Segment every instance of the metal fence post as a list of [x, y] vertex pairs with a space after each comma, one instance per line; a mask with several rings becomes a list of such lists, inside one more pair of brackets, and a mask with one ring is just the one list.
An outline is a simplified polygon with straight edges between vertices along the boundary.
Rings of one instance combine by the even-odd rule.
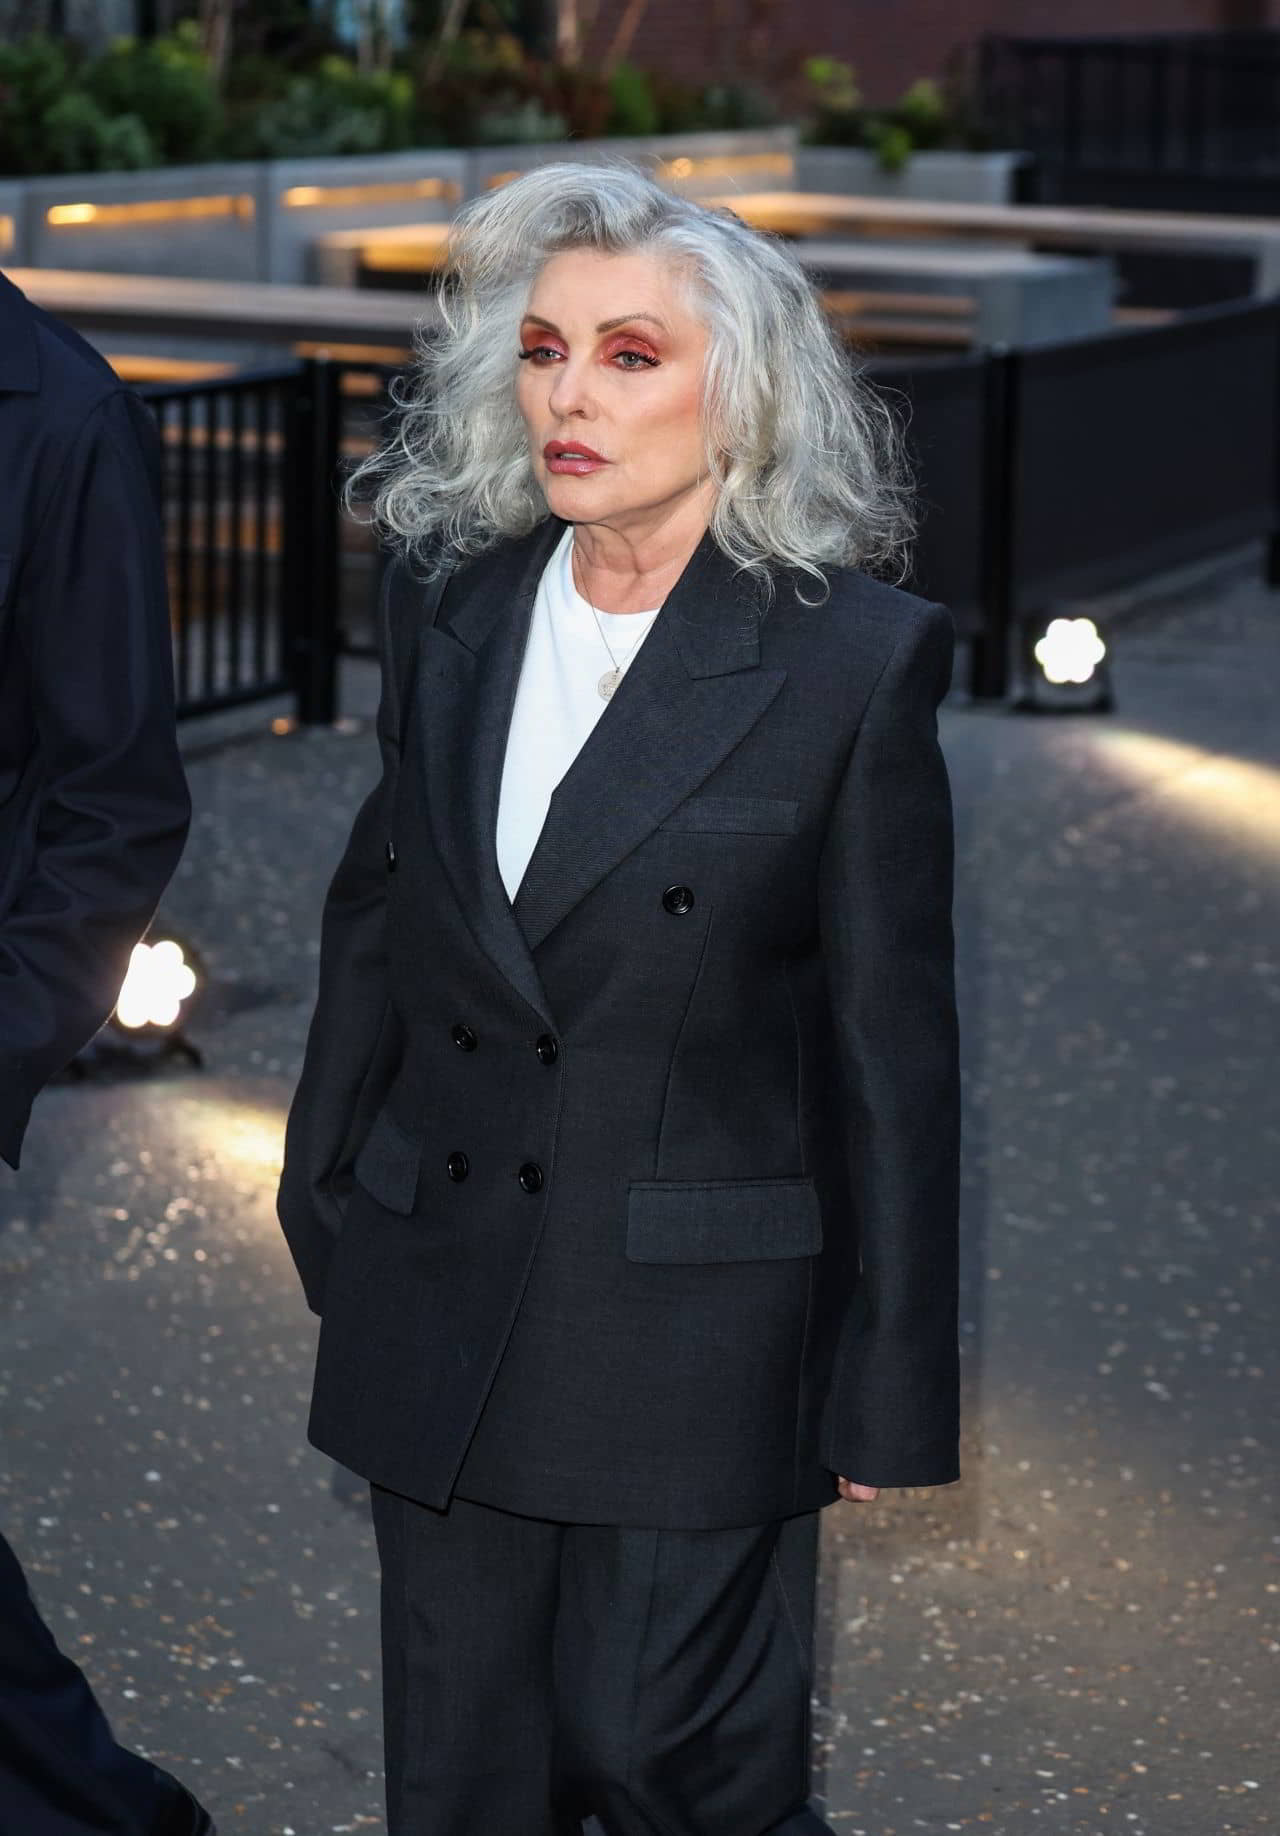
[[1274, 370], [1271, 395], [1272, 403], [1272, 434], [1271, 445], [1272, 467], [1271, 499], [1272, 505], [1272, 525], [1266, 540], [1264, 560], [1264, 579], [1267, 586], [1273, 589], [1280, 588], [1280, 304], [1272, 311], [1271, 326]]
[[989, 353], [985, 368], [982, 469], [983, 524], [981, 537], [982, 629], [970, 647], [970, 693], [974, 699], [1000, 699], [1007, 695], [1009, 686], [1009, 647], [1014, 618], [1018, 501], [1017, 485], [1018, 451], [1016, 353], [998, 347]]
[[324, 358], [311, 358], [303, 364], [290, 415], [285, 553], [291, 658], [298, 721], [306, 725], [331, 724], [337, 715], [337, 682], [340, 641], [338, 608], [339, 500], [336, 474], [340, 439], [341, 367]]

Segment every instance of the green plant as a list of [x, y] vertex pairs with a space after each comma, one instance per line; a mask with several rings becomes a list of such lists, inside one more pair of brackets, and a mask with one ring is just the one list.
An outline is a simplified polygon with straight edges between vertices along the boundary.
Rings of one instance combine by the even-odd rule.
[[192, 22], [184, 22], [173, 33], [144, 42], [126, 38], [116, 40], [104, 55], [84, 66], [83, 85], [87, 94], [107, 116], [133, 115], [145, 127], [160, 161], [168, 163], [196, 162], [217, 157], [221, 151], [225, 114], [212, 71], [201, 48], [198, 30]]
[[872, 119], [866, 125], [866, 136], [868, 144], [875, 150], [880, 165], [886, 172], [895, 173], [902, 171], [916, 148], [910, 131], [903, 125], [882, 119]]
[[899, 101], [894, 112], [903, 126], [909, 129], [918, 146], [940, 141], [948, 134], [954, 111], [939, 85], [931, 79], [921, 78], [912, 84]]
[[157, 164], [155, 147], [144, 123], [134, 114], [110, 116], [84, 90], [70, 90], [48, 109], [43, 118], [43, 171], [67, 173], [140, 169]]
[[69, 56], [62, 44], [39, 35], [0, 45], [0, 171], [17, 176], [47, 170], [43, 119], [66, 92], [71, 81]]
[[808, 117], [805, 139], [818, 144], [852, 146], [864, 145], [865, 122], [861, 96], [853, 67], [831, 56], [816, 56], [805, 60], [803, 74], [807, 85], [806, 110]]
[[681, 133], [695, 130], [701, 125], [703, 105], [702, 92], [688, 83], [660, 72], [652, 72], [650, 76], [651, 89], [658, 117], [658, 133]]
[[954, 94], [930, 78], [916, 80], [892, 107], [875, 109], [865, 107], [852, 67], [835, 58], [823, 56], [808, 59], [803, 67], [808, 89], [808, 120], [805, 138], [811, 143], [840, 146], [861, 146], [874, 150], [883, 169], [899, 173], [915, 151], [947, 146], [967, 146], [976, 143], [963, 106]]
[[416, 122], [419, 140], [435, 139], [446, 145], [462, 146], [544, 141], [571, 136], [596, 136], [604, 131], [613, 104], [608, 82], [598, 73], [549, 65], [527, 57], [519, 41], [510, 34], [469, 31], [450, 44], [438, 64], [420, 57], [416, 73]]
[[[231, 72], [229, 150], [237, 157], [312, 157], [400, 150], [414, 144], [412, 79], [401, 71], [362, 73], [346, 58], [329, 55], [304, 74], [273, 73], [267, 60], [238, 61]], [[252, 79], [261, 70], [265, 86], [255, 94]]]
[[819, 55], [804, 60], [803, 73], [810, 88], [812, 98], [821, 109], [835, 114], [852, 114], [862, 106], [862, 99], [853, 67], [839, 59], [826, 55]]
[[609, 78], [611, 109], [606, 130], [610, 135], [629, 136], [647, 136], [659, 131], [660, 111], [649, 74], [634, 66], [623, 63], [617, 66]]

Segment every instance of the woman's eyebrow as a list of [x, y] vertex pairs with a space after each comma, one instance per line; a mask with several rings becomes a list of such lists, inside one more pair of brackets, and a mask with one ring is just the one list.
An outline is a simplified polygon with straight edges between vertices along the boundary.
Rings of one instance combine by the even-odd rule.
[[668, 329], [664, 322], [655, 315], [641, 311], [606, 320], [596, 326], [597, 333], [603, 333], [617, 328], [635, 320], [645, 320], [654, 324], [664, 331]]
[[[642, 311], [624, 315], [601, 322], [595, 328], [598, 333], [604, 333], [637, 320], [645, 320], [657, 326], [664, 331], [668, 330], [667, 324], [655, 315]], [[552, 322], [532, 313], [526, 313], [522, 322], [535, 324], [553, 332], [559, 332], [559, 328]]]

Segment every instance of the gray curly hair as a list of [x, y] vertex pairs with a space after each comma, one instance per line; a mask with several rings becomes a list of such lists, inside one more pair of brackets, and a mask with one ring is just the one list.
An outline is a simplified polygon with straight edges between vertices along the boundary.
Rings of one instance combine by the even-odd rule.
[[428, 573], [530, 531], [548, 515], [515, 396], [519, 327], [536, 274], [552, 255], [571, 248], [613, 253], [652, 251], [685, 273], [710, 337], [702, 403], [707, 469], [719, 488], [710, 531], [725, 555], [771, 590], [771, 569], [791, 566], [825, 585], [824, 564], [901, 571], [912, 528], [911, 497], [899, 426], [885, 401], [861, 380], [823, 312], [813, 284], [784, 242], [750, 228], [733, 214], [672, 194], [629, 165], [563, 162], [539, 167], [463, 207], [452, 227], [445, 275], [437, 295], [443, 330], [416, 335], [416, 371], [392, 390], [399, 411], [388, 442], [355, 468], [347, 483], [348, 504], [372, 496], [372, 519], [392, 546]]

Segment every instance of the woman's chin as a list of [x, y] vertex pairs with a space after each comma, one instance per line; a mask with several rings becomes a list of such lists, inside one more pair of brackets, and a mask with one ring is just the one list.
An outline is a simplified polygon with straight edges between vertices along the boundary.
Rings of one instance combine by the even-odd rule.
[[548, 473], [543, 479], [542, 488], [551, 512], [565, 521], [575, 521], [599, 517], [606, 508], [611, 507], [607, 501], [609, 495], [602, 487], [601, 473], [580, 476]]

